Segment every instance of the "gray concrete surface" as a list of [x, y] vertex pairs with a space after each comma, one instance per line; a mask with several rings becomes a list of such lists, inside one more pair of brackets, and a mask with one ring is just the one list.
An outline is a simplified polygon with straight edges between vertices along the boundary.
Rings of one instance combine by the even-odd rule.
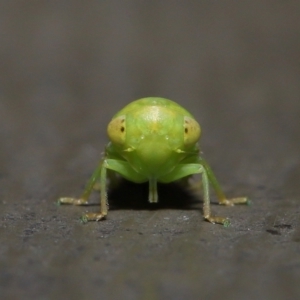
[[[300, 255], [299, 203], [300, 97], [300, 3], [296, 1], [251, 1], [116, 1], [3, 1], [0, 6], [0, 213], [0, 299], [300, 299]], [[106, 144], [106, 124], [116, 111], [132, 100], [151, 95], [166, 97], [181, 103], [195, 115], [203, 129], [201, 148], [229, 196], [248, 195], [254, 205], [230, 208], [213, 205], [213, 212], [230, 217], [232, 225], [228, 228], [203, 222], [201, 210], [201, 198], [173, 185], [160, 187], [160, 205], [151, 208], [146, 202], [147, 187], [125, 183], [110, 194], [112, 208], [106, 221], [81, 225], [79, 218], [83, 212], [97, 210], [97, 206], [81, 207], [56, 207], [55, 200], [62, 195], [77, 196], [95, 167]], [[99, 201], [95, 192], [92, 203]]]

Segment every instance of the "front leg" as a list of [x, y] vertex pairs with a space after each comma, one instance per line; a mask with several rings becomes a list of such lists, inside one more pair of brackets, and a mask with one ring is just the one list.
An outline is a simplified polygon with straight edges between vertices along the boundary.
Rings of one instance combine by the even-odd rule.
[[186, 164], [180, 164], [175, 167], [172, 172], [160, 178], [160, 181], [166, 183], [171, 182], [190, 175], [195, 174], [199, 174], [202, 176], [203, 192], [203, 209], [204, 219], [212, 223], [216, 223], [224, 225], [226, 227], [228, 227], [230, 223], [228, 219], [224, 217], [216, 216], [211, 215], [210, 203], [209, 186], [209, 180], [207, 172], [203, 165], [196, 163], [188, 163]]
[[106, 187], [107, 177], [105, 164], [103, 159], [94, 172], [89, 180], [81, 197], [79, 198], [66, 197], [62, 197], [57, 200], [58, 204], [86, 205], [88, 204], [88, 199], [96, 183], [100, 179], [100, 213], [89, 213], [85, 214], [81, 217], [81, 221], [85, 223], [89, 221], [98, 221], [105, 218], [108, 212], [107, 205], [107, 196]]
[[99, 221], [105, 219], [107, 215], [108, 211], [107, 190], [107, 169], [105, 165], [105, 160], [104, 160], [100, 169], [100, 212], [98, 213], [90, 213], [84, 214], [81, 218], [81, 222], [85, 223], [89, 221]]
[[205, 220], [206, 220], [212, 223], [223, 224], [224, 227], [228, 227], [230, 224], [230, 222], [228, 218], [221, 217], [217, 216], [211, 216], [210, 206], [209, 187], [209, 181], [207, 173], [203, 166], [200, 167], [203, 185], [203, 199], [204, 197], [203, 211]]
[[246, 197], [240, 197], [230, 198], [228, 199], [223, 192], [220, 185], [217, 180], [212, 170], [206, 161], [201, 157], [200, 158], [200, 162], [206, 171], [208, 178], [214, 189], [216, 193], [220, 205], [230, 206], [234, 206], [236, 204], [251, 204], [251, 201]]

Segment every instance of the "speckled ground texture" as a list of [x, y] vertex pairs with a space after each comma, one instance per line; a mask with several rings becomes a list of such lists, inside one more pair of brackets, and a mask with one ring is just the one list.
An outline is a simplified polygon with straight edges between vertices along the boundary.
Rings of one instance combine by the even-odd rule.
[[[300, 255], [300, 59], [300, 2], [294, 1], [104, 1], [3, 1], [0, 6], [1, 39], [0, 52], [0, 299], [300, 299]], [[124, 183], [117, 189], [110, 191], [110, 212], [106, 221], [82, 225], [78, 219], [86, 211], [98, 211], [98, 194], [94, 193], [89, 207], [55, 206], [55, 200], [61, 196], [79, 196], [87, 180], [96, 166], [107, 141], [106, 126], [113, 114], [131, 101], [146, 96], [161, 96], [177, 101], [193, 113], [202, 126], [201, 149], [214, 170], [228, 196], [250, 196], [253, 206], [221, 207], [212, 192], [213, 213], [231, 218], [231, 227], [226, 228], [203, 221], [201, 194], [193, 195], [184, 189], [173, 184], [159, 187], [160, 204], [151, 206], [147, 202], [147, 186]]]

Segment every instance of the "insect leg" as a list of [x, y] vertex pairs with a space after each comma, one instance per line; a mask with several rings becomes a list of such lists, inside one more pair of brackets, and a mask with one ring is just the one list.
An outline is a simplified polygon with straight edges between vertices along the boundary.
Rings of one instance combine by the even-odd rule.
[[206, 170], [202, 164], [198, 163], [189, 163], [187, 164], [180, 164], [175, 167], [172, 172], [161, 178], [160, 177], [160, 181], [167, 183], [194, 174], [199, 174], [202, 176], [203, 190], [203, 201], [204, 199], [203, 208], [204, 218], [208, 221], [212, 223], [217, 223], [222, 224], [225, 226], [229, 226], [229, 221], [227, 218], [216, 216], [211, 216], [210, 204], [209, 185], [209, 178]]
[[158, 201], [157, 183], [157, 182], [156, 178], [150, 178], [149, 181], [149, 197], [148, 199], [150, 203], [157, 203]]
[[57, 200], [58, 204], [67, 204], [80, 205], [84, 205], [88, 204], [88, 199], [96, 183], [100, 176], [101, 170], [103, 164], [103, 160], [102, 159], [99, 165], [94, 172], [87, 183], [83, 193], [80, 198], [66, 197], [62, 197]]
[[204, 167], [202, 166], [201, 165], [202, 168], [201, 173], [203, 185], [203, 199], [204, 197], [203, 210], [204, 218], [208, 221], [212, 223], [217, 223], [222, 224], [226, 227], [229, 226], [230, 222], [227, 218], [216, 216], [211, 216], [210, 204], [209, 189], [209, 182], [208, 175]]
[[[107, 171], [106, 160], [104, 160], [101, 166], [100, 171], [100, 212], [98, 213], [88, 213], [82, 216], [81, 218], [82, 222], [87, 223], [85, 222], [92, 221], [98, 221], [104, 219], [107, 215], [108, 211], [107, 194], [106, 185], [107, 187]], [[90, 183], [92, 184], [91, 190], [93, 188], [94, 184]]]
[[246, 197], [239, 197], [228, 199], [225, 195], [221, 188], [221, 187], [208, 163], [201, 157], [200, 160], [201, 165], [203, 166], [206, 171], [208, 178], [214, 189], [216, 193], [217, 197], [219, 201], [219, 204], [229, 206], [233, 206], [236, 204], [249, 204], [250, 202], [248, 198]]

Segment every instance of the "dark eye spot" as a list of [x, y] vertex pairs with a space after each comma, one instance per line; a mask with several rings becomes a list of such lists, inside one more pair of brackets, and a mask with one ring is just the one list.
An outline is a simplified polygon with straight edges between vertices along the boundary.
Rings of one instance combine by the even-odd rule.
[[188, 128], [185, 128], [185, 132], [187, 135], [188, 131]]
[[122, 118], [121, 123], [124, 123], [125, 119], [123, 119]]
[[122, 131], [120, 132], [124, 132], [125, 130], [126, 129], [122, 126], [120, 130]]

